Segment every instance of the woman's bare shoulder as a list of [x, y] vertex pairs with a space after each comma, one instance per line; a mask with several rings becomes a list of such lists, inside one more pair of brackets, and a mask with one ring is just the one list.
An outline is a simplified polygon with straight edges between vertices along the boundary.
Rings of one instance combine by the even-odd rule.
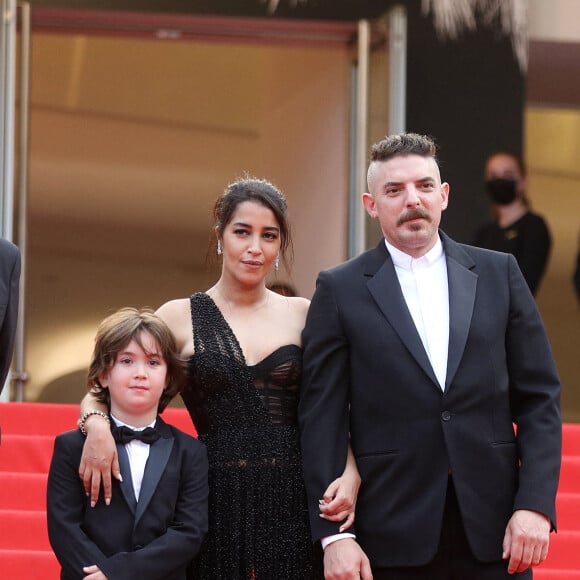
[[189, 298], [182, 298], [168, 301], [162, 305], [157, 309], [156, 314], [168, 324], [175, 333], [175, 328], [180, 326], [184, 322], [189, 322], [191, 318], [190, 309], [190, 302]]
[[299, 314], [305, 318], [309, 308], [310, 304], [310, 300], [302, 297], [291, 297], [287, 299], [289, 300], [292, 308]]
[[164, 303], [157, 309], [156, 314], [162, 317], [164, 314], [170, 315], [183, 313], [185, 311], [189, 311], [190, 307], [190, 298], [180, 298], [178, 299], [173, 299]]
[[289, 321], [293, 321], [299, 325], [303, 325], [307, 314], [310, 303], [308, 299], [301, 297], [291, 297], [279, 296], [277, 299], [279, 300], [278, 305], [280, 309], [280, 313], [283, 314], [284, 318]]
[[175, 299], [167, 302], [158, 308], [156, 313], [168, 326], [175, 336], [178, 347], [182, 355], [193, 353], [192, 323], [190, 303], [190, 298], [184, 298], [182, 299]]

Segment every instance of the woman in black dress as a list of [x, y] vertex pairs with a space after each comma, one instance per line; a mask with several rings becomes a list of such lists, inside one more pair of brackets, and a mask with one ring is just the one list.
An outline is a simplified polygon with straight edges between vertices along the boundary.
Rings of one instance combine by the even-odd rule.
[[[301, 334], [309, 304], [305, 298], [282, 296], [266, 288], [266, 276], [279, 265], [291, 243], [284, 196], [271, 183], [256, 179], [242, 179], [230, 185], [216, 203], [214, 210], [216, 242], [215, 250], [222, 260], [221, 276], [214, 286], [204, 292], [166, 303], [157, 311], [175, 334], [182, 356], [189, 361], [189, 384], [182, 396], [202, 441], [207, 445], [210, 470], [209, 531], [201, 556], [195, 564], [194, 579], [287, 580], [322, 577], [321, 567], [310, 538], [296, 416], [301, 378]], [[360, 479], [353, 459], [350, 454], [343, 476], [330, 485], [323, 502], [324, 516], [337, 521], [345, 520], [344, 529], [351, 524]], [[92, 445], [91, 427], [106, 423], [96, 414], [93, 426], [85, 425]], [[83, 410], [95, 408], [94, 401], [84, 400]], [[101, 435], [94, 433], [100, 457], [104, 448], [98, 441]]]

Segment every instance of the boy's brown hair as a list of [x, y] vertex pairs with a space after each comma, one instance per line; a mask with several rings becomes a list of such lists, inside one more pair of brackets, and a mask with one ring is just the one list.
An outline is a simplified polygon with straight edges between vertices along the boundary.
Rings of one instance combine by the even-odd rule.
[[156, 343], [159, 349], [159, 353], [167, 365], [167, 385], [160, 398], [158, 406], [158, 412], [162, 412], [174, 396], [182, 390], [185, 379], [185, 362], [178, 353], [174, 335], [164, 321], [156, 315], [152, 310], [147, 308], [139, 310], [135, 308], [127, 307], [121, 309], [104, 319], [99, 326], [96, 334], [94, 350], [89, 368], [87, 384], [89, 390], [95, 397], [97, 401], [106, 404], [110, 409], [110, 396], [109, 389], [102, 386], [99, 379], [100, 375], [112, 367], [119, 352], [134, 339], [144, 351], [141, 337], [144, 331], [149, 333]]

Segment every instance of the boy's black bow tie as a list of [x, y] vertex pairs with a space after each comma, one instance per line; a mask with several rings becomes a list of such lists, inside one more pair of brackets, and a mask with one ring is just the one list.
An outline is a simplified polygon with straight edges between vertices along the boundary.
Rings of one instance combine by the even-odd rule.
[[148, 444], [152, 444], [160, 438], [159, 432], [152, 427], [148, 427], [140, 431], [136, 431], [126, 426], [114, 427], [112, 431], [116, 442], [126, 444], [130, 442], [134, 439], [137, 439]]

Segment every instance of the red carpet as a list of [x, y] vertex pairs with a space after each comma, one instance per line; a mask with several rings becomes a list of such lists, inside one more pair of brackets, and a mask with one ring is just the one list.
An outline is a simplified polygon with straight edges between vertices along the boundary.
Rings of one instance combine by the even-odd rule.
[[[0, 580], [59, 580], [61, 568], [51, 550], [48, 538], [45, 509], [46, 499], [46, 482], [55, 436], [62, 431], [75, 428], [78, 415], [78, 405], [20, 403], [0, 403], [0, 425], [2, 429], [2, 439], [0, 449]], [[191, 434], [196, 434], [186, 410], [170, 408], [162, 414], [166, 421]]]
[[[59, 565], [51, 551], [47, 536], [45, 512], [46, 479], [55, 435], [65, 430], [75, 428], [79, 408], [75, 405], [24, 403], [0, 403], [0, 424], [2, 428], [2, 443], [0, 453], [0, 578], [14, 580], [58, 580], [60, 571]], [[549, 560], [534, 571], [534, 580], [580, 580], [580, 424], [565, 424], [564, 429], [563, 461], [560, 485], [557, 499], [559, 532], [551, 536]], [[191, 434], [195, 433], [188, 415], [184, 409], [168, 408], [163, 415], [168, 422]]]

